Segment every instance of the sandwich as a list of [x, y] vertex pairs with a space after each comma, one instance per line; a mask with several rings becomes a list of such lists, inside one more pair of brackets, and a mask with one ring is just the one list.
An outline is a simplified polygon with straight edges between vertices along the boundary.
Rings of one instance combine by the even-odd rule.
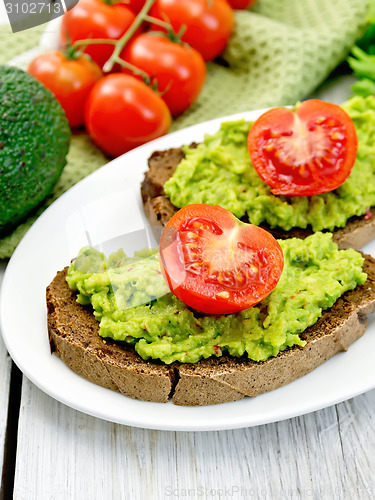
[[[189, 203], [202, 203], [219, 204], [241, 219], [263, 227], [272, 233], [276, 238], [305, 237], [315, 231], [330, 231], [341, 248], [361, 248], [375, 237], [375, 126], [375, 97], [353, 97], [340, 107], [348, 116], [354, 125], [358, 139], [358, 148], [355, 165], [346, 181], [335, 189], [310, 196], [291, 196], [274, 194], [271, 187], [264, 182], [253, 168], [248, 151], [248, 131], [256, 125], [243, 121], [225, 122], [215, 134], [206, 137], [202, 143], [161, 151], [155, 151], [149, 159], [149, 167], [145, 174], [141, 189], [145, 212], [152, 227], [161, 229], [180, 208]], [[313, 156], [304, 154], [301, 162], [307, 165]]]
[[51, 352], [56, 354], [73, 370], [90, 381], [136, 399], [158, 402], [172, 401], [179, 405], [207, 405], [233, 401], [249, 396], [253, 397], [287, 384], [311, 371], [337, 353], [344, 350], [365, 332], [367, 324], [366, 316], [375, 310], [375, 260], [352, 249], [339, 250], [329, 234], [319, 232], [304, 239], [293, 238], [279, 242], [284, 258], [283, 270], [275, 288], [257, 305], [232, 313], [203, 313], [186, 304], [170, 291], [161, 269], [158, 254], [143, 258], [128, 258], [120, 252], [106, 258], [97, 250], [85, 247], [71, 265], [58, 273], [47, 289], [48, 332]]
[[[244, 157], [244, 135], [251, 155], [250, 125], [242, 121], [224, 125], [217, 136], [206, 138], [204, 144], [152, 154], [142, 188], [143, 201], [151, 222], [163, 226], [159, 250], [128, 257], [121, 250], [107, 257], [94, 248], [85, 247], [68, 267], [59, 272], [47, 288], [48, 332], [51, 352], [56, 354], [74, 371], [94, 383], [136, 399], [185, 405], [211, 405], [253, 397], [287, 384], [308, 373], [337, 353], [346, 349], [366, 331], [367, 315], [375, 311], [375, 259], [355, 250], [372, 237], [373, 223], [369, 202], [374, 195], [371, 184], [371, 122], [375, 108], [375, 101], [356, 100], [347, 105], [351, 119], [328, 107], [328, 118], [323, 116], [326, 108], [299, 105], [293, 113], [299, 113], [300, 123], [312, 116], [318, 127], [318, 141], [321, 146], [320, 126], [327, 128], [334, 141], [335, 163], [330, 157], [311, 166], [297, 161], [299, 178], [289, 176], [287, 186], [257, 181], [255, 198], [275, 197], [280, 211], [287, 206], [293, 211], [310, 213], [305, 227], [294, 227], [291, 221], [295, 215], [278, 217], [279, 227], [274, 222], [272, 211], [268, 219], [259, 221], [264, 214], [250, 203], [233, 215], [236, 199], [232, 194], [242, 192], [244, 200], [251, 190], [245, 182], [224, 194], [231, 184], [213, 189], [221, 194], [221, 205], [207, 203], [207, 192], [202, 203], [187, 203], [180, 209], [174, 202], [173, 187], [179, 186], [181, 197], [202, 192], [203, 183], [189, 191], [185, 171], [196, 171], [199, 179], [204, 179], [203, 162], [221, 182], [220, 164], [243, 177], [255, 177], [248, 171], [258, 160], [253, 156], [243, 164], [231, 160], [234, 154]], [[354, 179], [364, 178], [367, 188], [348, 195]], [[362, 208], [335, 215], [335, 210], [343, 205], [343, 199], [353, 210], [354, 198]], [[304, 180], [309, 174], [315, 183], [312, 194]], [[339, 163], [346, 176], [338, 175], [333, 164]], [[354, 229], [348, 229], [350, 238], [346, 237], [343, 226], [356, 228], [356, 237], [352, 238]], [[299, 194], [283, 192], [292, 183]], [[254, 129], [264, 137], [264, 121]], [[228, 200], [233, 203], [231, 212], [222, 206]], [[232, 140], [230, 156], [223, 146]], [[271, 138], [288, 137], [288, 130]], [[317, 216], [319, 205], [324, 212]], [[283, 125], [290, 118], [283, 116]], [[318, 175], [312, 172], [317, 165]], [[266, 151], [273, 149], [266, 143]]]

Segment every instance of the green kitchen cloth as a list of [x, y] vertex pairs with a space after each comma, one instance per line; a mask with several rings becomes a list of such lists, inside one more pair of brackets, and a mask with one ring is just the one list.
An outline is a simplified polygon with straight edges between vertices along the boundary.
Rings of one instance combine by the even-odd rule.
[[[171, 131], [213, 118], [239, 112], [278, 105], [292, 104], [310, 94], [346, 56], [352, 46], [361, 35], [365, 27], [368, 4], [367, 0], [259, 0], [252, 9], [235, 13], [235, 29], [224, 55], [227, 64], [208, 63], [207, 68], [207, 79], [199, 100], [172, 124]], [[66, 190], [86, 176], [109, 161], [93, 144], [86, 134], [78, 133], [73, 136], [66, 167], [51, 196], [36, 214], [0, 241], [0, 259], [9, 258], [22, 237], [41, 212]], [[37, 45], [43, 29], [41, 27], [14, 34], [3, 27], [0, 31], [0, 64], [5, 63], [15, 56]]]

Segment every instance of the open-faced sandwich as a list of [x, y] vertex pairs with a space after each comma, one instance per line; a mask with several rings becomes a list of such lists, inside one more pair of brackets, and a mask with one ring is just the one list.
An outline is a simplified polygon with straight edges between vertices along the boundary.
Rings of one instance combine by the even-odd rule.
[[[375, 100], [353, 100], [346, 106], [353, 119], [336, 106], [308, 101], [291, 111], [280, 108], [265, 115], [252, 125], [242, 122], [225, 123], [215, 136], [207, 137], [201, 145], [153, 155], [142, 189], [149, 216], [165, 226], [161, 234], [159, 251], [127, 257], [120, 251], [107, 257], [91, 247], [84, 248], [68, 267], [58, 273], [47, 289], [48, 327], [51, 349], [72, 369], [92, 382], [138, 399], [187, 405], [208, 405], [238, 400], [246, 396], [255, 396], [282, 386], [306, 374], [349, 345], [364, 333], [367, 325], [366, 316], [375, 310], [375, 260], [351, 248], [339, 249], [331, 230], [354, 222], [360, 228], [354, 241], [340, 239], [342, 247], [361, 246], [358, 234], [366, 234], [365, 241], [373, 234], [360, 226], [372, 222], [370, 207], [375, 205], [373, 146], [375, 115]], [[171, 169], [162, 169], [158, 187], [152, 163], [160, 157], [177, 157]], [[259, 225], [264, 222], [282, 232], [286, 239], [277, 239]], [[293, 238], [296, 221], [311, 234]], [[157, 198], [168, 204], [171, 212], [156, 212]], [[232, 214], [252, 222], [241, 221]]]
[[216, 134], [207, 136], [201, 144], [155, 152], [149, 160], [149, 167], [142, 185], [142, 195], [146, 213], [153, 227], [164, 226], [177, 210], [188, 204], [195, 203], [219, 204], [241, 219], [268, 229], [278, 238], [303, 237], [315, 231], [332, 231], [334, 240], [341, 248], [350, 247], [360, 249], [375, 237], [375, 127], [375, 96], [366, 98], [356, 97], [350, 99], [341, 107], [315, 100], [305, 101], [293, 109], [276, 108], [265, 114], [254, 123], [239, 121], [223, 123]]
[[134, 398], [162, 402], [172, 399], [175, 404], [206, 405], [241, 399], [245, 396], [255, 396], [283, 385], [307, 373], [338, 352], [345, 349], [366, 330], [366, 315], [375, 310], [375, 260], [352, 249], [339, 250], [329, 234], [317, 233], [304, 239], [293, 238], [278, 242], [267, 232], [253, 225], [241, 223], [223, 208], [215, 206], [193, 205], [178, 212], [163, 232], [160, 263], [158, 254], [129, 258], [120, 252], [112, 255], [107, 259], [95, 249], [85, 247], [67, 270], [60, 271], [47, 289], [48, 327], [51, 349], [71, 368], [89, 380]]

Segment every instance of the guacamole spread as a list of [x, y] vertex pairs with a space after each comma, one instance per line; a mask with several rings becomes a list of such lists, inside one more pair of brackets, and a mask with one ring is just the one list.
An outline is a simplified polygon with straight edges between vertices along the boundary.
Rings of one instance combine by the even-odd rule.
[[225, 315], [203, 315], [189, 308], [170, 292], [161, 275], [157, 253], [127, 258], [121, 250], [107, 259], [100, 252], [86, 246], [71, 264], [67, 276], [69, 287], [78, 292], [77, 301], [82, 304], [91, 304], [96, 318], [100, 323], [99, 335], [131, 344], [143, 359], [159, 359], [167, 364], [177, 361], [193, 364], [201, 359], [228, 353], [234, 356], [246, 355], [254, 361], [263, 361], [294, 345], [304, 346], [305, 342], [299, 337], [302, 332], [317, 321], [323, 310], [331, 307], [344, 292], [365, 282], [366, 275], [362, 270], [363, 260], [362, 255], [352, 249], [339, 251], [330, 234], [318, 232], [303, 240], [293, 238], [280, 242], [285, 260], [283, 273], [275, 289], [259, 304], [235, 314]]
[[366, 98], [358, 97], [351, 98], [342, 106], [351, 117], [356, 128], [359, 143], [356, 163], [348, 179], [337, 189], [331, 192], [308, 197], [290, 197], [273, 195], [269, 186], [263, 182], [251, 164], [247, 147], [247, 137], [251, 123], [244, 121], [224, 122], [218, 132], [213, 135], [207, 135], [202, 143], [196, 148], [184, 147], [186, 157], [179, 164], [174, 174], [164, 185], [165, 192], [175, 206], [179, 208], [194, 203], [217, 204], [229, 210], [239, 219], [246, 215], [250, 222], [256, 225], [266, 221], [270, 226], [289, 230], [295, 227], [304, 228], [311, 226], [313, 231], [332, 230], [336, 227], [344, 227], [349, 217], [362, 215], [375, 204], [375, 96], [370, 96]]

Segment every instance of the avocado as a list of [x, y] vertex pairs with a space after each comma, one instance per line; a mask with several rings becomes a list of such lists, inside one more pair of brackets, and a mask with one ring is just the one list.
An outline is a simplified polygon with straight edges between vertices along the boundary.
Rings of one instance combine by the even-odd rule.
[[18, 68], [7, 66], [0, 66], [0, 236], [19, 224], [24, 219], [49, 195], [60, 176], [66, 162], [66, 156], [68, 152], [71, 134], [69, 125], [63, 109], [53, 94], [32, 76]]

